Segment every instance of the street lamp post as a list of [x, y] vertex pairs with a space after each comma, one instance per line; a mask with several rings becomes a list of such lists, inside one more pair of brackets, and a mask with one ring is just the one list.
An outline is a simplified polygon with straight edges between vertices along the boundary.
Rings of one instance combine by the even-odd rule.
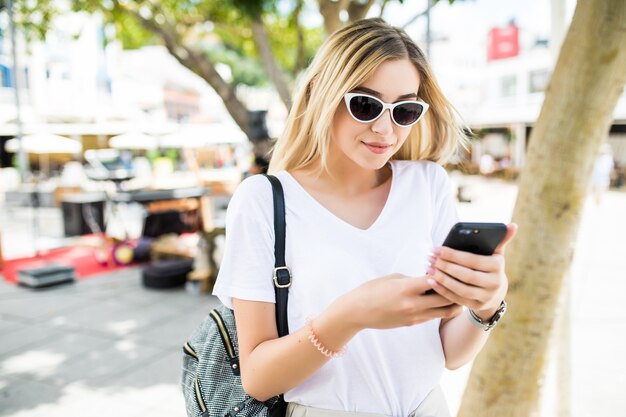
[[22, 141], [22, 126], [21, 113], [20, 90], [18, 71], [19, 71], [17, 48], [15, 22], [13, 12], [13, 0], [8, 0], [7, 6], [9, 17], [9, 21], [11, 36], [11, 40], [13, 64], [13, 69], [11, 72], [12, 85], [14, 85], [16, 113], [16, 137], [20, 144], [18, 151], [18, 162], [22, 183], [26, 182], [28, 178], [28, 162], [25, 150]]

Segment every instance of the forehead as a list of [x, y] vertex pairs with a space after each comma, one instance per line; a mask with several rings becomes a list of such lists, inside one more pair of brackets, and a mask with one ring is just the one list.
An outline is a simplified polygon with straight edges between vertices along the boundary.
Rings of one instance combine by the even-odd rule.
[[401, 59], [399, 60], [391, 60], [383, 62], [374, 72], [370, 77], [362, 82], [360, 86], [379, 92], [381, 99], [388, 101], [396, 100], [398, 97], [405, 96], [412, 93], [417, 94], [420, 83], [419, 73], [413, 63], [407, 59]]

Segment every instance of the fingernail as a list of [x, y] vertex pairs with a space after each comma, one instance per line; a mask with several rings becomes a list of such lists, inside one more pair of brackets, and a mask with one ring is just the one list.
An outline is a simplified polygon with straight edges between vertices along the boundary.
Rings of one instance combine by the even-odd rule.
[[434, 275], [435, 271], [435, 270], [431, 265], [427, 270], [427, 274], [430, 275]]
[[435, 256], [441, 255], [442, 251], [442, 248], [441, 247], [437, 247], [433, 249], [433, 252]]
[[429, 256], [429, 258], [428, 259], [431, 264], [434, 264], [437, 258], [434, 256]]
[[427, 279], [427, 283], [433, 287], [437, 287], [438, 286], [437, 282], [433, 279], [429, 279], [431, 278]]

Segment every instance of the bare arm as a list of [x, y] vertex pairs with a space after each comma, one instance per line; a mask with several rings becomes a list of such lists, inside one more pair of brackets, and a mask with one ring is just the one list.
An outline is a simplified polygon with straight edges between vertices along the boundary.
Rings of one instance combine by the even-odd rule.
[[457, 369], [474, 359], [481, 350], [489, 337], [490, 331], [485, 332], [472, 324], [468, 319], [465, 314], [460, 314], [452, 319], [442, 320], [440, 327], [440, 335], [444, 351], [446, 368], [452, 370]]
[[[363, 328], [392, 328], [412, 325], [440, 317], [451, 317], [459, 313], [460, 307], [438, 294], [424, 295], [425, 291], [430, 288], [425, 277], [408, 277], [398, 274], [394, 274], [369, 281], [339, 298], [314, 320], [313, 325], [320, 342], [330, 350], [338, 351], [345, 345]], [[279, 339], [276, 328], [274, 304], [233, 299], [239, 345], [239, 352], [244, 390], [251, 396], [263, 402], [300, 384], [311, 376], [329, 360], [316, 349], [308, 339], [308, 329], [303, 328]]]
[[[300, 384], [322, 367], [329, 359], [320, 353], [308, 339], [308, 331], [306, 326], [282, 338], [278, 338], [275, 322], [275, 305], [270, 303], [247, 301], [235, 299], [234, 303], [239, 341], [240, 359], [244, 389], [249, 395], [263, 402], [274, 396]], [[322, 343], [331, 350], [338, 351], [359, 331], [356, 323], [350, 322], [348, 312], [337, 302], [314, 320], [314, 328]]]

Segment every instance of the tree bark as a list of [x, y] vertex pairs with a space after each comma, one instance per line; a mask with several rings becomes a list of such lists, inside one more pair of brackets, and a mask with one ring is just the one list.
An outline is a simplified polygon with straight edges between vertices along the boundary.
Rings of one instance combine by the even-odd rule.
[[329, 35], [336, 31], [344, 25], [344, 23], [341, 19], [340, 14], [342, 11], [346, 11], [348, 16], [347, 22], [352, 22], [364, 18], [371, 7], [375, 2], [375, 0], [368, 0], [364, 2], [360, 0], [318, 0], [320, 14], [323, 16], [326, 33]]
[[362, 4], [359, 0], [355, 1], [351, 1], [348, 6], [347, 9], [349, 21], [352, 22], [365, 18], [370, 8], [374, 4], [375, 0], [368, 0]]
[[288, 87], [285, 81], [283, 72], [277, 63], [270, 44], [264, 24], [260, 15], [252, 19], [252, 31], [254, 40], [261, 59], [262, 64], [266, 73], [274, 85], [281, 99], [288, 110], [291, 108], [291, 95]]
[[531, 138], [526, 164], [520, 179], [519, 191], [513, 219], [519, 226], [519, 234], [509, 246], [507, 257], [507, 273], [510, 281], [509, 312], [475, 361], [461, 405], [459, 416], [531, 416], [537, 413], [545, 359], [559, 293], [570, 265], [582, 209], [590, 181], [590, 175], [600, 144], [607, 134], [614, 109], [626, 81], [626, 2], [622, 0], [578, 0], [573, 20], [561, 50], [541, 111]]
[[327, 35], [330, 35], [341, 27], [342, 27], [343, 23], [340, 18], [340, 11], [345, 10], [350, 0], [340, 0], [336, 1], [330, 0], [318, 0], [319, 10], [322, 16], [324, 21], [324, 25]]

